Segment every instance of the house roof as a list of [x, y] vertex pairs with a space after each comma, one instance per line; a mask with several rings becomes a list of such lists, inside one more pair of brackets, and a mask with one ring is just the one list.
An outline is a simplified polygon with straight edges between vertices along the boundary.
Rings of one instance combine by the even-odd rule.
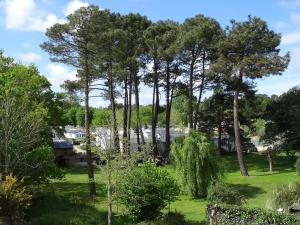
[[71, 149], [73, 148], [73, 144], [65, 140], [61, 139], [55, 139], [57, 140], [53, 140], [54, 145], [54, 149]]

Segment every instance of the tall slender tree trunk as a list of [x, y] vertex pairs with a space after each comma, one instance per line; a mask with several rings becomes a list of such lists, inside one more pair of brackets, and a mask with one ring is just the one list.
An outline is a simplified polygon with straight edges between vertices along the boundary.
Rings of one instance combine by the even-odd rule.
[[120, 150], [120, 143], [118, 129], [116, 114], [116, 109], [114, 93], [114, 88], [112, 70], [112, 64], [110, 61], [110, 68], [108, 76], [109, 94], [109, 96], [112, 112], [113, 133], [113, 141], [115, 150]]
[[112, 174], [111, 169], [111, 160], [110, 157], [107, 161], [108, 178], [107, 185], [107, 189], [108, 205], [108, 223], [106, 224], [111, 225], [112, 225], [112, 179], [111, 172]]
[[[135, 98], [136, 112], [137, 130], [137, 139], [138, 145], [143, 144], [145, 144], [144, 136], [143, 134], [141, 121], [140, 114], [139, 94], [139, 79], [137, 73], [137, 71], [135, 71], [134, 76], [134, 88]], [[140, 137], [142, 138], [139, 138]]]
[[222, 127], [223, 113], [223, 109], [221, 106], [218, 113], [219, 114], [218, 117], [218, 150], [220, 155], [223, 154], [222, 145]]
[[239, 120], [238, 109], [239, 111], [238, 104], [238, 99], [239, 93], [238, 89], [234, 91], [234, 104], [233, 108], [234, 114], [234, 124], [235, 142], [235, 146], [237, 154], [240, 170], [242, 176], [248, 176], [248, 172], [245, 165], [243, 154], [241, 146], [240, 129]]
[[157, 143], [156, 134], [157, 121], [158, 117], [159, 103], [159, 94], [158, 75], [158, 66], [156, 60], [154, 60], [154, 75], [153, 94], [152, 113], [152, 137], [153, 153], [153, 157], [155, 158], [159, 155]]
[[127, 147], [128, 151], [130, 151], [131, 133], [130, 134], [131, 128], [131, 122], [132, 106], [132, 76], [130, 73], [129, 82], [128, 100], [127, 115], [127, 141], [128, 139], [127, 143]]
[[170, 146], [171, 142], [170, 137], [170, 120], [171, 112], [170, 95], [170, 68], [169, 63], [167, 63], [166, 78], [166, 91], [165, 89], [166, 95], [166, 110], [165, 114], [166, 118], [165, 119], [166, 123], [165, 132], [166, 132], [165, 136], [166, 140], [165, 139], [166, 144], [166, 148], [165, 157], [168, 157], [168, 155], [170, 151]]
[[124, 80], [124, 91], [125, 89], [124, 98], [123, 115], [123, 151], [127, 152], [128, 150], [128, 137], [127, 139], [128, 133], [127, 129], [128, 123], [128, 82], [126, 77]]
[[193, 60], [190, 66], [189, 83], [189, 91], [188, 89], [189, 93], [188, 112], [189, 112], [188, 119], [188, 127], [189, 129], [193, 129], [193, 85], [194, 81], [193, 83], [194, 67], [194, 62]]
[[203, 53], [202, 62], [202, 74], [200, 88], [199, 95], [198, 99], [195, 113], [194, 126], [193, 126], [195, 130], [196, 130], [198, 122], [198, 117], [200, 105], [202, 97], [204, 87], [205, 77], [205, 53]]
[[269, 150], [268, 149], [267, 154], [269, 165], [269, 172], [272, 173], [273, 171], [273, 161], [272, 157], [271, 150]]
[[88, 71], [85, 72], [87, 72], [85, 76], [85, 95], [84, 99], [85, 107], [84, 105], [85, 113], [85, 122], [86, 142], [86, 147], [87, 161], [88, 169], [89, 187], [90, 197], [93, 198], [97, 197], [96, 196], [96, 190], [94, 178], [94, 173], [92, 161], [93, 161], [92, 157], [91, 148], [90, 129], [90, 124], [89, 117], [90, 119], [89, 108], [89, 76]]

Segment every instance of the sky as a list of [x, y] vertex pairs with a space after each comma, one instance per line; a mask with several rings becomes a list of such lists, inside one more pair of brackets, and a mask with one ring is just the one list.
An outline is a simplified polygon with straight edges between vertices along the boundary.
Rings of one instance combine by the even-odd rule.
[[[61, 91], [60, 86], [65, 80], [72, 80], [76, 79], [76, 70], [63, 64], [54, 63], [49, 60], [49, 55], [41, 50], [40, 44], [47, 40], [45, 33], [46, 29], [57, 23], [62, 23], [66, 20], [66, 16], [83, 6], [96, 5], [102, 9], [106, 9], [123, 14], [131, 12], [139, 13], [146, 16], [153, 21], [169, 19], [182, 22], [187, 18], [200, 14], [214, 18], [220, 23], [223, 28], [229, 25], [231, 19], [238, 21], [243, 21], [247, 19], [248, 15], [259, 16], [268, 23], [269, 27], [277, 32], [282, 34], [281, 55], [290, 52], [291, 56], [291, 61], [289, 66], [282, 76], [273, 76], [263, 79], [257, 80], [257, 93], [272, 95], [273, 94], [280, 94], [295, 86], [300, 84], [300, 0], [0, 0], [0, 47], [6, 55], [13, 57], [19, 62], [26, 64], [35, 64], [43, 75], [51, 82], [53, 91]], [[141, 104], [150, 104], [152, 99], [152, 94], [150, 89], [143, 87], [141, 93]], [[91, 99], [91, 105], [98, 107], [109, 104], [102, 99]]]

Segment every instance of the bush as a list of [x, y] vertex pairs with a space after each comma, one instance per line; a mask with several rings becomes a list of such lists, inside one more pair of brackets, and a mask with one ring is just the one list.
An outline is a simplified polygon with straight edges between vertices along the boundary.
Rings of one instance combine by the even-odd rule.
[[273, 191], [272, 195], [268, 202], [270, 208], [275, 209], [275, 210], [281, 208], [285, 211], [288, 211], [288, 207], [294, 203], [299, 203], [300, 201], [300, 183], [291, 183], [287, 185], [280, 185], [276, 187]]
[[9, 218], [11, 224], [22, 221], [25, 215], [25, 211], [30, 207], [31, 197], [31, 196], [17, 179], [16, 177], [10, 176], [6, 176], [4, 181], [0, 183], [0, 216], [4, 216]]
[[206, 197], [207, 193], [207, 189], [213, 181], [218, 180], [222, 173], [219, 164], [220, 161], [214, 146], [208, 139], [204, 134], [197, 132], [193, 132], [190, 136], [185, 138], [184, 140], [178, 138], [177, 141], [172, 147], [171, 155], [177, 170], [181, 177], [183, 183], [190, 193], [194, 198], [202, 197]]
[[228, 185], [225, 184], [221, 182], [217, 182], [210, 186], [209, 190], [208, 188], [207, 202], [210, 204], [221, 204], [238, 205], [242, 205], [243, 203], [243, 198], [238, 191], [234, 190]]
[[296, 225], [300, 224], [299, 218], [291, 215], [280, 213], [262, 210], [263, 209], [255, 209], [251, 208], [251, 209], [238, 206], [222, 205], [208, 205], [207, 211], [211, 225], [221, 225], [219, 224], [226, 225]]
[[175, 180], [170, 176], [168, 172], [151, 164], [147, 163], [139, 167], [137, 167], [128, 172], [128, 174], [122, 176], [118, 183], [116, 195], [118, 200], [125, 205], [128, 210], [130, 214], [135, 220], [140, 221], [148, 219], [153, 219], [159, 215], [161, 210], [162, 209], [167, 206], [170, 202], [174, 201], [179, 193], [179, 188]]

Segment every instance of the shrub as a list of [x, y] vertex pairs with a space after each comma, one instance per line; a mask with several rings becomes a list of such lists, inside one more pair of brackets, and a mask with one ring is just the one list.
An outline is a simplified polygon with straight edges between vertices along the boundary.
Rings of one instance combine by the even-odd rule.
[[118, 183], [116, 195], [118, 200], [125, 205], [128, 210], [130, 214], [135, 220], [139, 221], [147, 219], [152, 219], [156, 217], [160, 214], [161, 209], [167, 206], [170, 202], [174, 201], [179, 193], [179, 188], [174, 179], [170, 176], [168, 172], [151, 164], [147, 163], [139, 167], [137, 167], [131, 170], [125, 175], [123, 175]]
[[208, 190], [207, 200], [209, 204], [223, 204], [238, 205], [242, 205], [243, 201], [243, 196], [241, 196], [239, 192], [233, 189], [228, 185], [225, 184], [221, 182], [217, 182], [210, 186], [210, 187]]
[[206, 197], [207, 193], [207, 189], [212, 182], [219, 179], [221, 172], [219, 164], [219, 159], [216, 150], [214, 146], [203, 133], [193, 132], [191, 135], [183, 140], [178, 138], [177, 143], [173, 144], [171, 154], [177, 170], [181, 177], [183, 183], [190, 193], [194, 198], [202, 197]]
[[299, 203], [300, 201], [300, 183], [291, 183], [287, 185], [280, 185], [274, 188], [272, 195], [268, 202], [269, 206], [273, 209], [277, 209], [281, 208], [285, 211], [287, 211], [289, 206], [293, 204], [294, 203]]
[[17, 178], [12, 176], [6, 176], [4, 181], [0, 183], [0, 216], [4, 216], [9, 218], [11, 224], [18, 221], [22, 221], [25, 215], [25, 211], [30, 207], [31, 197], [31, 196], [22, 185], [21, 182], [18, 182]]
[[208, 205], [207, 211], [211, 225], [221, 225], [219, 224], [226, 225], [296, 225], [300, 224], [299, 218], [291, 215], [280, 213], [265, 210], [256, 208], [251, 208], [251, 209], [238, 206], [222, 205]]

